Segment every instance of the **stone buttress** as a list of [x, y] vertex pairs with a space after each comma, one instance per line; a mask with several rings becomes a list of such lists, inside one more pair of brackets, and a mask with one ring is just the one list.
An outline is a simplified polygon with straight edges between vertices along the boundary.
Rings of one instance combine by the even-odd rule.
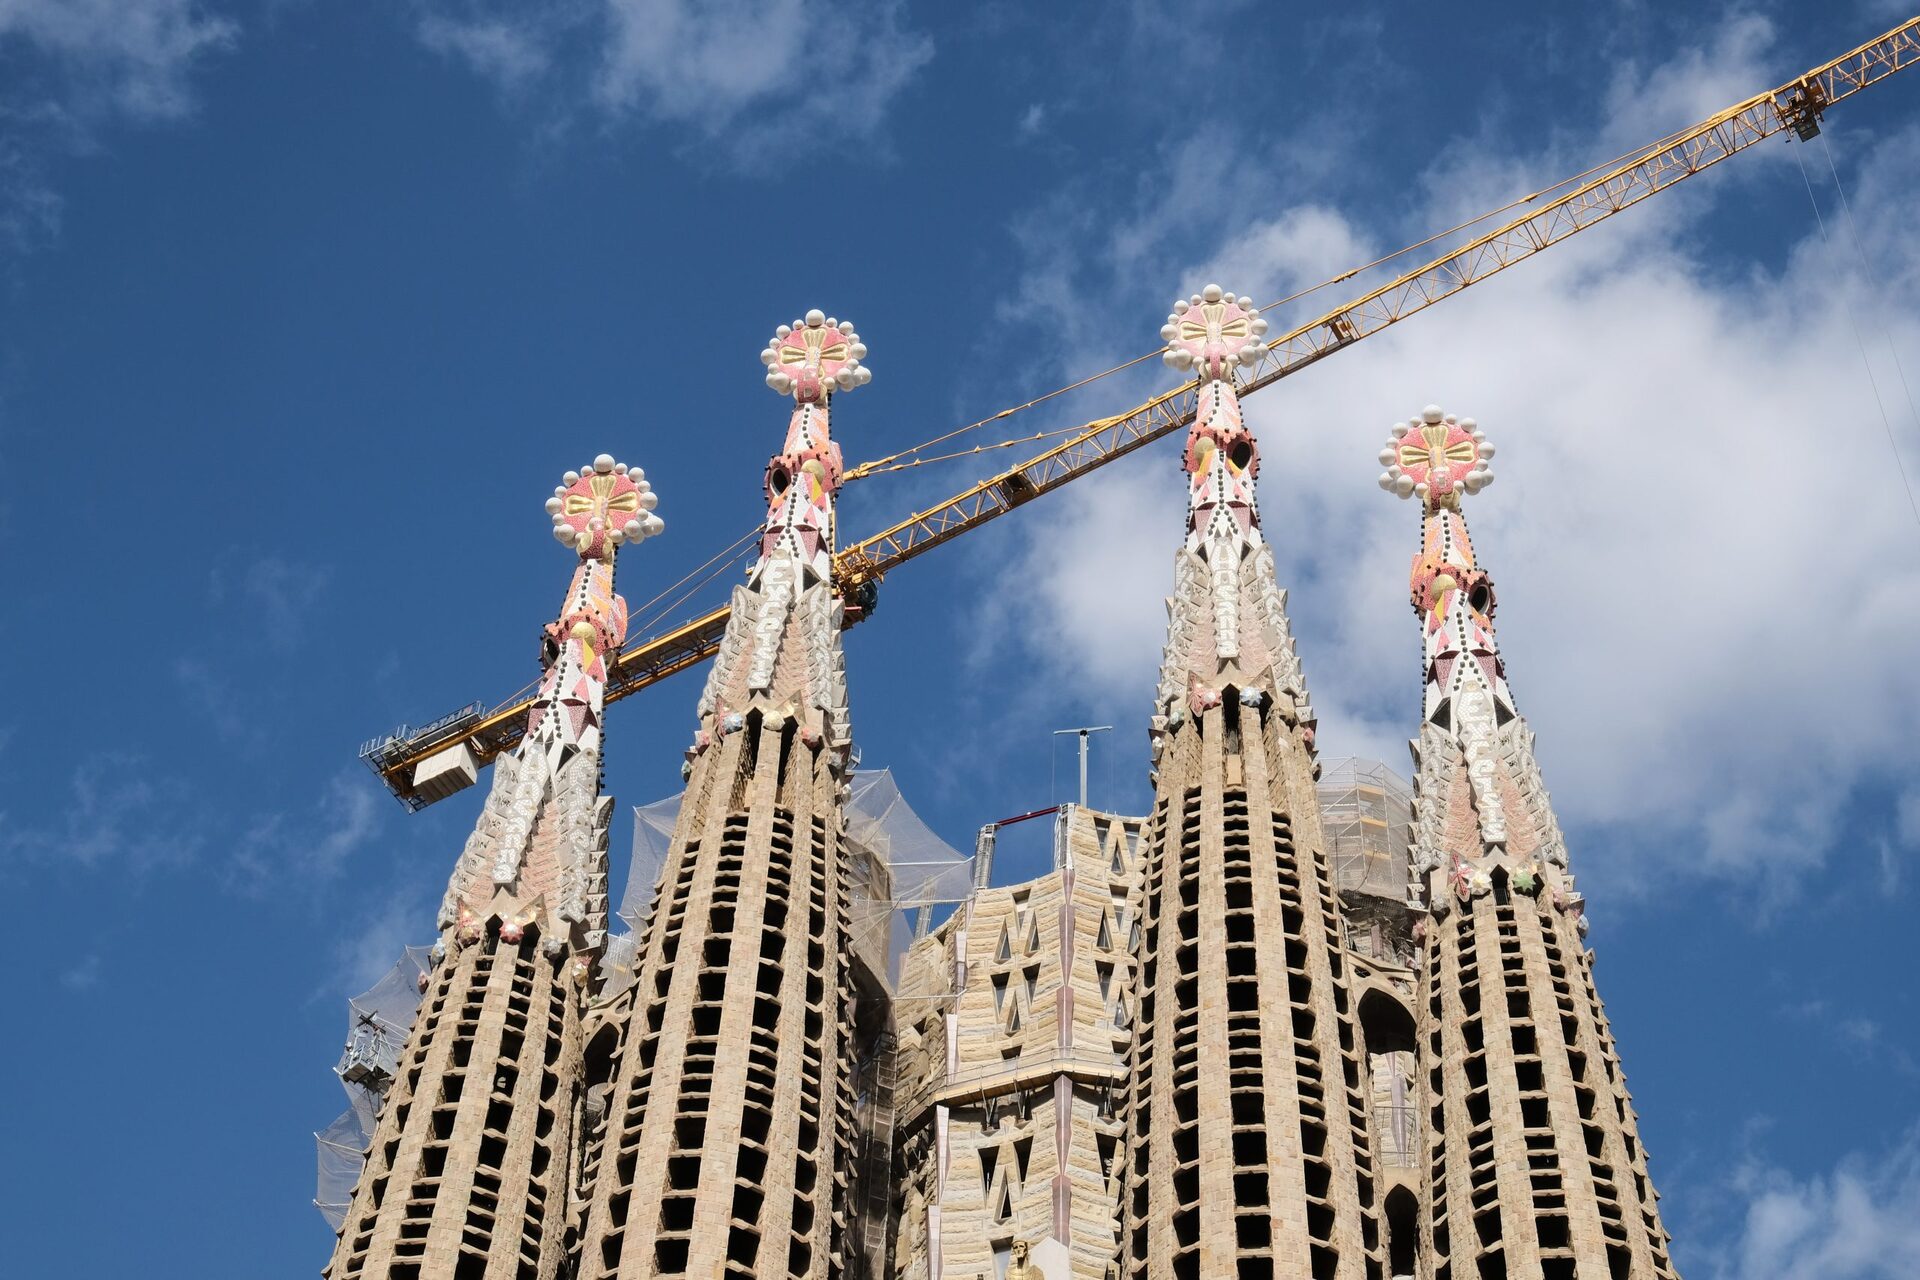
[[1164, 331], [1169, 364], [1199, 373], [1198, 406], [1183, 462], [1190, 479], [1188, 534], [1178, 554], [1165, 656], [1154, 711], [1156, 801], [1148, 831], [1122, 1211], [1121, 1274], [1139, 1280], [1294, 1277], [1364, 1280], [1384, 1274], [1376, 1173], [1369, 1147], [1363, 1067], [1342, 944], [1340, 910], [1322, 840], [1315, 786], [1314, 723], [1255, 501], [1258, 446], [1243, 424], [1231, 370], [1256, 358], [1264, 323], [1245, 300], [1213, 287], [1178, 304]]
[[1411, 603], [1423, 626], [1425, 687], [1420, 737], [1412, 745], [1416, 763], [1414, 868], [1432, 914], [1423, 944], [1418, 1030], [1430, 1079], [1428, 1202], [1421, 1276], [1433, 1280], [1484, 1280], [1488, 1277], [1594, 1280], [1675, 1276], [1615, 1045], [1593, 981], [1581, 900], [1533, 751], [1533, 734], [1515, 709], [1493, 631], [1494, 585], [1475, 557], [1459, 501], [1490, 482], [1492, 449], [1474, 423], [1430, 408], [1401, 425], [1383, 453], [1382, 487], [1422, 501], [1423, 538], [1411, 570]]
[[547, 1280], [564, 1273], [581, 1057], [581, 1019], [607, 928], [607, 825], [614, 801], [600, 794], [601, 722], [608, 661], [625, 637], [626, 607], [614, 590], [614, 549], [661, 528], [645, 477], [604, 455], [579, 473], [570, 472], [548, 503], [556, 533], [580, 558], [561, 616], [547, 628], [547, 665], [519, 747], [498, 759], [485, 808], [449, 882], [422, 1001], [386, 1100], [327, 1274], [330, 1280]]
[[831, 582], [834, 505], [842, 458], [829, 433], [829, 394], [865, 382], [864, 349], [851, 327], [815, 313], [780, 330], [763, 355], [771, 387], [794, 398], [786, 445], [766, 470], [767, 513], [757, 564], [733, 597], [731, 618], [702, 697], [678, 822], [635, 957], [631, 1012], [613, 1062], [605, 1111], [590, 1141], [585, 1173], [590, 1191], [578, 1268], [580, 1280], [677, 1276], [821, 1278], [859, 1273], [847, 1208], [854, 1161], [850, 1063], [855, 1015], [843, 805], [851, 745], [841, 645], [842, 605]]

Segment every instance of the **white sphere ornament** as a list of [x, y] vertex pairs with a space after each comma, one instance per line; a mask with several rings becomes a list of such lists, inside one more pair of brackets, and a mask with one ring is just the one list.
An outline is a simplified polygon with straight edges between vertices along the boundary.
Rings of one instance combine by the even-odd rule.
[[650, 489], [640, 493], [637, 503], [642, 511], [650, 511], [656, 508], [659, 500], [658, 495]]
[[1396, 450], [1389, 446], [1383, 448], [1378, 455], [1379, 462], [1384, 466], [1392, 465], [1396, 458]]
[[580, 473], [576, 471], [570, 470], [562, 474], [565, 486], [569, 487], [578, 482], [580, 478]]
[[1479, 458], [1483, 460], [1490, 459], [1494, 456], [1496, 451], [1495, 447], [1492, 443], [1482, 440], [1477, 446], [1477, 454]]
[[776, 326], [776, 337], [783, 339], [791, 334], [792, 330], [791, 326], [784, 324]]
[[1410, 429], [1410, 424], [1403, 422], [1396, 422], [1391, 429], [1391, 434], [1396, 441], [1404, 438]]
[[1378, 478], [1379, 487], [1387, 491], [1392, 491], [1394, 487], [1395, 479], [1391, 473], [1383, 471]]
[[1421, 411], [1421, 417], [1427, 424], [1437, 424], [1443, 420], [1443, 412], [1439, 406], [1430, 404]]
[[1172, 306], [1172, 310], [1175, 315], [1180, 315], [1185, 313], [1189, 309], [1190, 303], [1185, 299], [1176, 299]]
[[651, 536], [657, 535], [665, 529], [664, 521], [656, 515], [648, 513], [642, 521], [644, 531], [646, 535]]
[[562, 508], [562, 501], [559, 496], [549, 497], [545, 504], [545, 510], [551, 514], [559, 514]]
[[1400, 497], [1405, 498], [1411, 496], [1415, 487], [1411, 477], [1403, 473], [1394, 479], [1394, 490]]
[[825, 314], [817, 309], [807, 311], [805, 321], [808, 327], [813, 328], [821, 327], [825, 320]]
[[1205, 288], [1202, 295], [1205, 301], [1211, 303], [1220, 301], [1224, 295], [1224, 291], [1216, 284], [1209, 283]]
[[608, 539], [611, 544], [615, 546], [619, 546], [627, 539], [623, 529], [616, 528], [608, 534]]
[[603, 475], [612, 473], [615, 463], [614, 458], [609, 454], [604, 453], [595, 457], [593, 467], [595, 472]]

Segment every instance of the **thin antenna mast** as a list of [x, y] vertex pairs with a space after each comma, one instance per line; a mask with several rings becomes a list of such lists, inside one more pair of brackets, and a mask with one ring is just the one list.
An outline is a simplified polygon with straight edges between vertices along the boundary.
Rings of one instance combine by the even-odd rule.
[[1088, 802], [1088, 767], [1090, 740], [1090, 735], [1097, 732], [1111, 731], [1113, 726], [1091, 726], [1056, 730], [1054, 735], [1077, 734], [1079, 739], [1079, 805], [1084, 808]]

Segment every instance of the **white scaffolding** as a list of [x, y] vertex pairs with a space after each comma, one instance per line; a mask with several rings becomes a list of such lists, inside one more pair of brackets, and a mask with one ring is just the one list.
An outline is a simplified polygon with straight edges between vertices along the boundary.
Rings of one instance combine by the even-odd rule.
[[1325, 761], [1317, 788], [1324, 835], [1337, 889], [1402, 902], [1407, 899], [1411, 883], [1412, 786], [1382, 763], [1352, 756]]

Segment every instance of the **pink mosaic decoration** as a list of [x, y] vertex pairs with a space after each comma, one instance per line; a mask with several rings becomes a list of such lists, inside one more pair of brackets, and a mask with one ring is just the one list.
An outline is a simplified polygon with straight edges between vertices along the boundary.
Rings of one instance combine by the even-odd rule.
[[552, 519], [555, 539], [575, 550], [583, 559], [610, 560], [614, 549], [627, 542], [639, 542], [664, 530], [664, 522], [653, 513], [658, 500], [642, 469], [617, 462], [604, 453], [577, 471], [567, 471], [545, 506]]
[[846, 391], [871, 380], [871, 372], [860, 363], [868, 351], [850, 322], [824, 315], [820, 310], [812, 310], [802, 319], [778, 326], [774, 337], [760, 355], [763, 364], [767, 366], [766, 384], [781, 395], [790, 395], [800, 404], [823, 402], [835, 390]]
[[1167, 365], [1182, 372], [1197, 370], [1202, 381], [1226, 379], [1235, 366], [1253, 367], [1266, 349], [1259, 340], [1269, 327], [1248, 296], [1235, 297], [1216, 284], [1208, 284], [1203, 291], [1176, 302], [1160, 334], [1167, 345], [1162, 357]]
[[1489, 464], [1495, 450], [1471, 418], [1457, 418], [1430, 404], [1409, 421], [1393, 424], [1391, 441], [1378, 456], [1386, 469], [1379, 477], [1380, 487], [1403, 498], [1419, 496], [1428, 509], [1457, 508], [1460, 493], [1474, 494], [1494, 480]]

